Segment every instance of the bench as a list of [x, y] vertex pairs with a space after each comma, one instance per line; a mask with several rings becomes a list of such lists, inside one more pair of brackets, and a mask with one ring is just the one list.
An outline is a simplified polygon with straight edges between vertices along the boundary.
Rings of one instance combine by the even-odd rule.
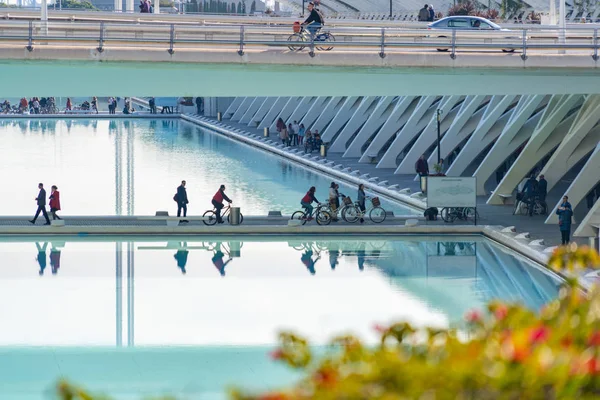
[[180, 217], [164, 215], [158, 215], [156, 216], [141, 216], [136, 218], [139, 220], [150, 220], [165, 221], [167, 226], [172, 227], [179, 226], [179, 223], [184, 220], [187, 221], [203, 221], [208, 219], [202, 216], [194, 216]]
[[512, 194], [498, 194], [502, 202], [502, 204], [511, 204]]

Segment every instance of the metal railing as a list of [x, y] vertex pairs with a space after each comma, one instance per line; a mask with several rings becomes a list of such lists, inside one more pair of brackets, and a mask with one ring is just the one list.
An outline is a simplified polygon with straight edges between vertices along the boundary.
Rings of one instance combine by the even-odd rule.
[[[142, 24], [125, 24], [102, 22], [82, 22], [0, 21], [0, 45], [22, 45], [32, 52], [37, 46], [67, 45], [73, 47], [95, 48], [99, 53], [110, 47], [161, 48], [173, 55], [178, 48], [199, 51], [217, 47], [221, 50], [231, 49], [243, 57], [247, 48], [287, 48], [298, 49], [298, 42], [293, 43], [288, 40], [293, 34], [290, 26], [227, 25], [211, 26], [167, 23], [146, 25]], [[310, 50], [308, 54], [313, 57], [320, 49], [327, 48], [364, 52], [371, 50], [382, 58], [389, 52], [410, 51], [435, 51], [446, 52], [454, 59], [459, 52], [519, 51], [524, 61], [530, 52], [568, 51], [572, 54], [582, 55], [588, 52], [594, 60], [598, 60], [600, 44], [599, 29], [526, 29], [506, 31], [477, 31], [410, 29], [383, 27], [362, 28], [356, 27], [338, 27], [322, 30], [329, 32], [331, 40], [325, 43], [319, 40], [324, 37], [306, 35], [303, 46]], [[300, 53], [295, 50], [288, 53]]]

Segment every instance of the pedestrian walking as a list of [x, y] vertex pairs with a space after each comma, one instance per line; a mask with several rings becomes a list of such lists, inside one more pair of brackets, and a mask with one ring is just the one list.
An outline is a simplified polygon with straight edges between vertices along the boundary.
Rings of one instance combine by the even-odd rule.
[[557, 210], [556, 213], [559, 219], [559, 227], [561, 234], [561, 245], [567, 245], [570, 241], [570, 234], [572, 221], [572, 217], [573, 213], [571, 204], [568, 201], [568, 196], [564, 196], [561, 204]]
[[202, 97], [196, 97], [195, 102], [197, 109], [197, 113], [198, 115], [202, 115], [202, 109], [203, 101]]
[[547, 205], [546, 201], [547, 191], [547, 180], [546, 182], [545, 177], [543, 174], [539, 176], [538, 187], [538, 195], [539, 201], [542, 207], [542, 215], [548, 214], [547, 213]]
[[51, 186], [51, 194], [49, 198], [50, 202], [49, 202], [51, 214], [52, 214], [53, 220], [57, 220], [55, 219], [61, 220], [61, 219], [56, 213], [56, 212], [61, 210], [60, 201], [60, 194], [56, 185]]
[[361, 210], [361, 214], [360, 223], [364, 223], [364, 216], [366, 209], [365, 201], [366, 199], [366, 195], [364, 189], [364, 184], [359, 184], [358, 189], [357, 202], [360, 209]]
[[288, 125], [288, 131], [289, 141], [288, 146], [297, 144], [297, 135], [295, 129], [294, 131], [294, 127], [290, 122]]
[[[178, 208], [177, 213], [177, 217], [181, 217], [181, 213], [183, 212], [184, 219], [187, 215], [187, 204], [189, 203], [187, 195], [186, 186], [186, 182], [187, 181], [183, 180], [178, 188], [176, 193], [173, 199], [177, 202]], [[182, 220], [182, 222], [187, 222], [186, 220]]]
[[301, 147], [303, 144], [304, 138], [306, 130], [303, 124], [301, 124], [299, 125], [298, 134], [298, 143]]
[[38, 206], [33, 220], [28, 221], [34, 225], [40, 213], [42, 213], [46, 221], [45, 225], [51, 225], [46, 209], [46, 192], [44, 188], [42, 183], [39, 183], [38, 187], [39, 191], [38, 196], [34, 199]]

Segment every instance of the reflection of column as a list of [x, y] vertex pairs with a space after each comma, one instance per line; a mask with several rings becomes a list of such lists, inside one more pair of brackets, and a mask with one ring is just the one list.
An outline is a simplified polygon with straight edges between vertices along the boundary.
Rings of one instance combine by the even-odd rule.
[[122, 335], [123, 331], [122, 320], [122, 242], [116, 242], [116, 247], [115, 251], [116, 259], [116, 346], [121, 348], [122, 344]]
[[132, 124], [128, 124], [127, 127], [127, 194], [127, 215], [134, 215], [134, 203], [135, 199], [134, 180], [134, 133]]
[[119, 125], [115, 131], [115, 212], [117, 216], [122, 214], [122, 184], [121, 161], [122, 156], [121, 145], [121, 130]]
[[134, 324], [135, 320], [134, 315], [134, 253], [134, 247], [132, 242], [128, 242], [127, 245], [127, 314], [128, 336], [128, 346], [133, 348], [134, 344]]

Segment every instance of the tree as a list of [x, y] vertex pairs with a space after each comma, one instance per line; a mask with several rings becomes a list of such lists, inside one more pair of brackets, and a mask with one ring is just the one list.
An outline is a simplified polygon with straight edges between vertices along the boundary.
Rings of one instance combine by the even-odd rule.
[[256, 0], [253, 0], [250, 7], [250, 14], [254, 14], [256, 11]]
[[62, 8], [69, 9], [80, 9], [93, 10], [97, 10], [97, 9], [90, 1], [84, 0], [59, 0], [59, 2], [62, 2]]

